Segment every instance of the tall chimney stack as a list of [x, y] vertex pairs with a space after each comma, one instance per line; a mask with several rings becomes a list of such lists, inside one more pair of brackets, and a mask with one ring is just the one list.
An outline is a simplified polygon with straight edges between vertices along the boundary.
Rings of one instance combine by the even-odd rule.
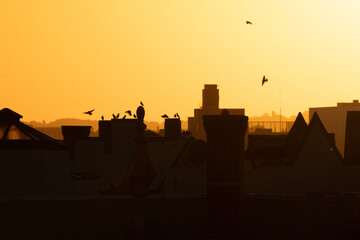
[[221, 115], [203, 115], [203, 121], [207, 137], [208, 150], [207, 173], [207, 224], [209, 237], [219, 238], [234, 238], [238, 237], [240, 233], [239, 229], [240, 225], [240, 208], [243, 192], [243, 177], [244, 155], [244, 138], [247, 127], [248, 117], [240, 115], [229, 115], [229, 111], [224, 109]]

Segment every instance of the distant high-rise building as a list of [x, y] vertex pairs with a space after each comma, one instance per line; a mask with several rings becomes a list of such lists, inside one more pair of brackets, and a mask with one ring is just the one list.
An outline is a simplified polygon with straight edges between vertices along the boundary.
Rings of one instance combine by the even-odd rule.
[[216, 84], [209, 84], [205, 85], [203, 90], [202, 91], [202, 100], [203, 106], [202, 104], [203, 109], [211, 110], [215, 110], [215, 111], [219, 109], [219, 91]]
[[350, 111], [360, 111], [360, 105], [359, 100], [353, 100], [353, 102], [348, 103], [344, 102], [340, 103], [337, 103], [337, 106], [331, 107], [323, 107], [309, 108], [309, 119], [310, 121], [315, 111], [318, 114], [327, 131], [330, 133], [335, 133], [335, 142], [338, 149], [342, 156], [344, 156], [345, 135], [347, 112]]
[[[198, 108], [199, 109], [194, 109], [194, 117], [188, 117], [188, 129], [192, 134], [195, 138], [199, 139], [206, 140], [206, 134], [203, 125], [202, 115], [220, 115], [223, 109], [219, 109], [219, 90], [216, 84], [205, 84], [202, 93], [202, 107]], [[238, 109], [231, 109], [227, 108], [231, 116], [232, 115], [245, 115], [245, 109], [240, 108]]]

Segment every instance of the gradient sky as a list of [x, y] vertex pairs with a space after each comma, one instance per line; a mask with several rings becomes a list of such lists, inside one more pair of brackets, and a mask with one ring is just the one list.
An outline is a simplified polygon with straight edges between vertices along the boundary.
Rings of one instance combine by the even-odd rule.
[[[121, 113], [129, 109], [135, 110], [141, 100], [145, 103], [146, 119], [158, 121], [163, 113], [171, 115], [178, 111], [181, 117], [193, 116], [193, 109], [200, 107], [202, 86], [207, 83], [220, 85], [220, 107], [245, 108], [247, 115], [252, 116], [279, 109], [281, 91], [282, 113], [286, 115], [294, 115], [311, 107], [335, 105], [339, 102], [347, 102], [359, 98], [360, 80], [360, 0], [176, 0], [151, 0], [145, 1], [127, 0], [64, 0], [58, 1], [42, 0], [1, 0], [0, 5], [0, 81], [1, 85], [0, 108], [7, 107], [23, 115], [25, 120], [53, 120], [66, 117], [88, 119], [82, 112], [94, 108], [96, 113], [89, 119], [99, 119], [102, 114], [109, 119], [112, 113]], [[261, 88], [261, 78], [265, 74], [270, 81]], [[245, 25], [246, 20], [252, 21], [254, 25]]]

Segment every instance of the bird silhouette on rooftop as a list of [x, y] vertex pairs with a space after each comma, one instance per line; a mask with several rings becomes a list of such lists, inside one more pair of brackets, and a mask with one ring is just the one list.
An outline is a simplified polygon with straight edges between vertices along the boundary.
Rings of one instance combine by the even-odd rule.
[[92, 109], [92, 110], [85, 112], [83, 112], [83, 114], [87, 114], [91, 116], [93, 113], [93, 111], [96, 109]]
[[268, 80], [265, 76], [265, 74], [262, 79], [262, 87], [266, 81], [267, 83], [268, 81]]
[[115, 118], [116, 120], [116, 118], [115, 114], [112, 114], [114, 120]]
[[248, 24], [252, 25], [252, 22], [248, 21], [246, 21], [246, 24]]
[[104, 120], [104, 116], [101, 116], [101, 120]]
[[140, 100], [140, 105], [143, 106], [144, 106], [143, 102], [141, 101]]
[[124, 119], [126, 118], [126, 115], [125, 115], [121, 118]]
[[129, 114], [129, 116], [132, 116], [131, 110], [127, 110], [125, 113]]
[[116, 119], [118, 119], [120, 115], [119, 112], [116, 116]]
[[191, 135], [193, 134], [188, 130], [184, 130], [186, 131], [182, 131], [182, 135], [184, 136]]
[[169, 118], [167, 114], [165, 114], [160, 117], [164, 118]]

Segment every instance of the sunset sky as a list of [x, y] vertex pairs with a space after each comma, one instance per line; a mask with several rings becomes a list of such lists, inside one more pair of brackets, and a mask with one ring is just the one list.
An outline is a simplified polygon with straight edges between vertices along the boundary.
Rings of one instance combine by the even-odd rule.
[[[111, 118], [111, 114], [136, 109], [140, 101], [145, 102], [146, 120], [160, 121], [163, 113], [171, 115], [177, 112], [183, 117], [193, 116], [193, 110], [201, 105], [201, 92], [205, 83], [218, 84], [220, 91], [220, 107], [245, 108], [246, 115], [252, 116], [279, 110], [281, 94], [282, 114], [289, 116], [312, 107], [336, 105], [337, 102], [347, 102], [360, 98], [360, 0], [176, 0], [151, 0], [145, 1], [127, 0], [42, 0], [1, 0], [0, 5], [0, 81], [1, 85], [0, 108], [7, 107], [23, 115], [25, 120], [50, 121], [65, 117], [87, 119]], [[261, 79], [264, 73], [270, 81], [261, 87]], [[96, 108], [93, 116], [89, 117], [81, 113]], [[248, 19], [254, 25], [245, 25]]]

